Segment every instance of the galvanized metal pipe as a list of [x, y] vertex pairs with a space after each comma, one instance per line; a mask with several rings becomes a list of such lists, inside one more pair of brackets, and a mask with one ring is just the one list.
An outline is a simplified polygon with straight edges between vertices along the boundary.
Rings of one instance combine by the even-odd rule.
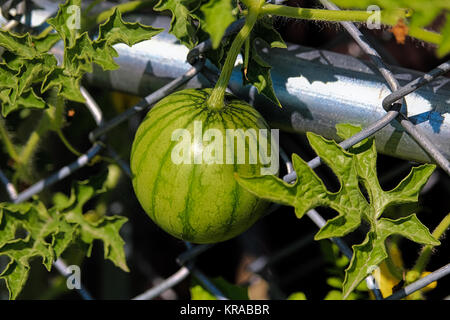
[[[329, 138], [337, 139], [335, 128], [336, 123], [348, 123], [357, 124], [366, 127], [386, 114], [381, 103], [390, 91], [383, 78], [369, 62], [336, 53], [293, 45], [289, 45], [287, 49], [262, 49], [261, 54], [273, 67], [271, 71], [274, 88], [284, 108], [278, 108], [256, 92], [255, 88], [248, 86], [242, 88], [242, 78], [239, 65], [233, 73], [229, 85], [241, 98], [254, 100], [255, 105], [270, 123], [274, 127], [293, 132], [304, 132], [311, 131]], [[124, 44], [115, 46], [120, 56], [115, 60], [120, 66], [120, 70], [104, 72], [96, 68], [94, 73], [87, 76], [89, 83], [143, 96], [159, 88], [188, 71], [191, 67], [186, 61], [188, 49], [178, 43], [174, 37], [166, 33], [162, 33], [151, 40], [140, 43], [130, 48]], [[450, 109], [450, 79], [442, 77], [412, 93], [406, 97], [408, 107], [407, 114], [446, 157], [450, 159], [450, 119], [448, 113]], [[430, 162], [430, 158], [422, 149], [403, 129], [397, 122], [393, 122], [375, 134], [378, 152], [419, 162]], [[170, 18], [166, 16], [142, 15], [129, 15], [127, 19], [168, 29]], [[401, 86], [423, 74], [418, 72], [401, 68], [391, 67]], [[54, 8], [48, 6], [47, 10], [33, 11], [30, 21], [32, 26], [38, 25], [51, 14]], [[187, 83], [187, 87], [210, 86], [209, 82], [200, 74]]]
[[[230, 86], [237, 94], [245, 99], [253, 98], [258, 109], [273, 126], [287, 131], [298, 132], [311, 131], [337, 140], [335, 125], [339, 123], [347, 123], [358, 124], [364, 127], [382, 117], [385, 113], [381, 102], [390, 92], [381, 75], [369, 63], [346, 55], [289, 44], [288, 49], [262, 49], [261, 54], [272, 66], [272, 78], [275, 91], [283, 106], [282, 110], [272, 104], [249, 86], [242, 87], [240, 67], [236, 67], [230, 81]], [[164, 32], [151, 40], [130, 47], [122, 45], [115, 46], [120, 55], [115, 61], [121, 66], [120, 70], [104, 72], [99, 70], [88, 76], [90, 83], [140, 95], [145, 95], [184, 73], [191, 67], [185, 60], [189, 49], [177, 43], [174, 37]], [[450, 109], [450, 79], [442, 77], [406, 97], [408, 107], [407, 114], [449, 159], [450, 157], [450, 119], [448, 113]], [[378, 150], [383, 153], [402, 158], [422, 162], [430, 161], [429, 157], [404, 131], [397, 123], [392, 123], [375, 135]], [[394, 74], [402, 85], [423, 74], [418, 72], [401, 68], [392, 67]], [[138, 20], [156, 26], [168, 28], [168, 17], [140, 16]], [[208, 86], [208, 81], [200, 75], [189, 82], [188, 87]]]

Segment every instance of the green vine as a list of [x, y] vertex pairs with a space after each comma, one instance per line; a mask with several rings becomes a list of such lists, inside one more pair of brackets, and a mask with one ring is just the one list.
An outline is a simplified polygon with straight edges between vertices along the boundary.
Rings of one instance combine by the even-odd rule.
[[[428, 245], [423, 247], [419, 256], [407, 279], [408, 279], [408, 282], [413, 282], [419, 278], [424, 271], [430, 260], [434, 246]], [[435, 229], [432, 234], [435, 239], [441, 239], [444, 235], [446, 231], [450, 228], [450, 212], [444, 218], [438, 225]]]
[[229, 51], [228, 52], [226, 60], [219, 78], [211, 95], [207, 101], [207, 104], [209, 108], [216, 110], [222, 109], [224, 106], [224, 97], [227, 86], [232, 73], [237, 56], [239, 53], [244, 42], [249, 36], [259, 16], [262, 1], [258, 0], [254, 0], [252, 1], [248, 1], [249, 11], [244, 25], [237, 35], [233, 42]]
[[[261, 7], [260, 13], [267, 15], [267, 14], [292, 18], [306, 20], [322, 21], [337, 22], [341, 21], [366, 22], [372, 14], [371, 12], [354, 10], [341, 10], [313, 9], [272, 4], [267, 3]], [[386, 17], [382, 15], [381, 23], [390, 24], [393, 20], [392, 16]], [[396, 18], [398, 19], [405, 18], [407, 11], [399, 9]], [[396, 23], [398, 21], [394, 19]]]
[[[260, 13], [299, 19], [306, 20], [336, 22], [343, 21], [362, 22], [366, 23], [373, 13], [365, 11], [349, 10], [341, 10], [337, 11], [321, 9], [313, 9], [293, 7], [271, 4], [266, 4], [261, 7]], [[434, 44], [440, 44], [442, 41], [442, 36], [438, 33], [414, 26], [411, 26], [408, 31], [408, 35], [417, 39]], [[388, 12], [380, 11], [381, 24], [393, 27], [400, 21], [406, 20], [410, 15], [409, 9], [399, 9]]]
[[4, 120], [0, 117], [0, 137], [3, 142], [5, 145], [6, 150], [10, 157], [12, 159], [16, 162], [20, 161], [19, 160], [19, 156], [16, 150], [15, 146], [12, 142], [12, 140], [5, 126]]

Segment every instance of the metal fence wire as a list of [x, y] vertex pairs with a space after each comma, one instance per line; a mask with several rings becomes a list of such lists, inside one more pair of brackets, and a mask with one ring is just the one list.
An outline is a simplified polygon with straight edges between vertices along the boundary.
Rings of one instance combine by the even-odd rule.
[[[105, 120], [99, 107], [93, 98], [85, 88], [81, 87], [81, 92], [86, 100], [86, 105], [98, 127], [88, 135], [92, 145], [86, 153], [48, 177], [37, 182], [24, 191], [18, 193], [15, 187], [0, 169], [0, 179], [13, 203], [20, 203], [26, 201], [46, 188], [65, 178], [86, 165], [100, 152], [105, 151], [116, 160], [126, 175], [131, 177], [129, 165], [109, 146], [105, 142], [105, 135], [120, 124], [140, 112], [147, 111], [158, 101], [176, 90], [200, 73], [214, 85], [219, 76], [205, 65], [204, 53], [212, 48], [211, 40], [206, 40], [195, 47], [187, 54], [187, 61], [193, 66], [187, 72], [144, 98], [133, 107], [111, 119]], [[390, 94], [384, 98], [382, 105], [386, 112], [384, 116], [374, 122], [352, 137], [340, 143], [341, 148], [347, 149], [371, 136], [392, 122], [397, 121], [405, 130], [436, 163], [450, 176], [450, 164], [448, 160], [402, 111], [407, 107], [404, 97], [449, 71], [450, 71], [450, 61], [445, 62], [429, 72], [403, 86], [400, 85], [379, 54], [354, 24], [350, 22], [339, 22], [367, 56], [383, 77], [391, 90]], [[215, 245], [195, 245], [185, 242], [187, 250], [177, 257], [177, 262], [180, 266], [179, 270], [154, 287], [133, 298], [137, 300], [153, 299], [175, 286], [190, 275], [195, 278], [218, 299], [223, 300], [228, 298], [195, 266], [195, 258]], [[444, 277], [450, 273], [450, 263], [409, 285], [398, 290], [388, 297], [383, 297], [375, 280], [371, 275], [366, 278], [366, 282], [376, 299], [401, 299], [412, 293], [425, 287], [431, 283]], [[270, 261], [282, 259], [289, 255], [299, 243], [295, 242], [281, 252], [272, 257], [261, 257], [251, 264], [250, 268], [256, 273], [261, 272]], [[296, 180], [296, 174], [287, 156], [281, 156], [287, 167], [287, 174], [282, 178], [290, 184]], [[337, 238], [330, 239], [338, 246], [342, 253], [350, 259], [352, 255], [352, 251], [341, 238]], [[320, 229], [326, 222], [317, 211], [311, 210], [306, 214]], [[235, 33], [242, 27], [244, 21], [240, 20], [232, 24], [225, 33], [225, 38]], [[63, 275], [68, 277], [66, 264], [60, 259], [54, 263], [55, 268]], [[332, 2], [325, 0], [320, 0], [321, 4], [329, 10], [340, 10]], [[89, 300], [93, 298], [83, 285], [78, 290], [83, 299]], [[321, 165], [321, 159], [317, 157], [307, 163], [312, 168], [316, 168]], [[16, 22], [8, 24], [8, 28], [14, 27]]]

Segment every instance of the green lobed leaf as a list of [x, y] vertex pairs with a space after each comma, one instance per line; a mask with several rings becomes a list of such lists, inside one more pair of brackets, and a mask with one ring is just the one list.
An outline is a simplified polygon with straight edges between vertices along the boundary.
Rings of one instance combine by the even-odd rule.
[[[111, 14], [105, 22], [99, 26], [99, 38], [93, 42], [86, 31], [80, 35], [69, 34], [70, 40], [66, 46], [64, 53], [63, 66], [54, 68], [47, 76], [42, 85], [42, 93], [55, 86], [59, 93], [66, 98], [73, 101], [84, 102], [84, 98], [79, 91], [79, 82], [82, 76], [87, 72], [93, 72], [92, 64], [95, 63], [101, 66], [105, 70], [113, 70], [119, 67], [113, 58], [117, 57], [118, 53], [112, 46], [118, 43], [124, 43], [130, 46], [142, 41], [147, 40], [162, 31], [161, 29], [143, 25], [139, 23], [129, 23], [123, 21], [120, 11], [116, 9]], [[65, 32], [63, 27], [61, 34]]]
[[125, 243], [121, 237], [119, 232], [124, 223], [126, 223], [128, 219], [124, 217], [117, 216], [111, 217], [104, 217], [97, 221], [93, 222], [86, 220], [83, 214], [72, 211], [67, 214], [66, 218], [69, 223], [73, 223], [79, 226], [80, 240], [89, 247], [88, 248], [87, 256], [91, 256], [90, 255], [94, 240], [100, 240], [103, 242], [104, 250], [104, 258], [108, 259], [123, 270], [129, 272], [126, 262], [125, 253], [123, 249]]
[[[42, 82], [46, 74], [51, 68], [57, 64], [55, 57], [49, 54], [39, 54], [30, 59], [24, 58], [11, 52], [7, 52], [3, 55], [4, 59], [4, 63], [0, 64], [0, 86], [2, 90], [0, 97], [2, 101], [2, 114], [5, 118], [11, 112], [20, 108], [35, 108], [42, 109], [47, 106], [43, 100], [32, 86], [37, 83]], [[11, 88], [11, 90], [5, 90], [5, 88]]]
[[56, 257], [60, 257], [61, 255], [76, 239], [77, 228], [75, 227], [66, 220], [65, 216], [60, 214], [59, 211], [54, 208], [50, 208], [49, 212], [52, 216], [56, 216], [60, 218], [54, 223], [58, 223], [58, 229], [52, 236], [52, 240], [51, 245], [54, 251]]
[[27, 279], [31, 260], [37, 258], [41, 258], [43, 264], [49, 271], [55, 258], [55, 254], [51, 244], [47, 241], [47, 237], [51, 237], [57, 231], [64, 222], [59, 220], [58, 217], [49, 215], [41, 202], [34, 202], [19, 205], [4, 203], [0, 204], [1, 219], [0, 224], [0, 255], [6, 255], [10, 260], [8, 264], [0, 275], [0, 278], [5, 280], [10, 293], [10, 299], [15, 299], [20, 292]]
[[32, 41], [34, 46], [39, 53], [47, 53], [57, 42], [61, 40], [60, 36], [56, 33], [48, 33], [50, 34], [45, 34], [36, 36], [32, 36]]
[[7, 66], [9, 68], [17, 72], [15, 73], [17, 74], [12, 75], [11, 80], [19, 81], [18, 80], [17, 73], [21, 68], [29, 59], [24, 58], [9, 51], [5, 51], [2, 56], [3, 60], [3, 64]]
[[[163, 30], [138, 23], [124, 22], [119, 11], [114, 10], [105, 22], [99, 26], [99, 38], [92, 42], [87, 32], [79, 34], [78, 16], [81, 0], [69, 0], [60, 6], [57, 15], [48, 21], [58, 33], [45, 32], [37, 36], [32, 36], [28, 33], [23, 35], [17, 35], [7, 32], [0, 32], [0, 46], [5, 47], [7, 51], [3, 54], [4, 62], [0, 63], [0, 98], [2, 102], [2, 113], [5, 117], [11, 112], [22, 107], [33, 108], [43, 108], [48, 106], [43, 103], [43, 94], [52, 88], [56, 88], [56, 93], [69, 100], [83, 103], [86, 99], [81, 95], [79, 84], [82, 77], [86, 72], [93, 72], [92, 63], [100, 65], [104, 70], [113, 70], [119, 68], [113, 59], [119, 55], [112, 45], [119, 43], [124, 43], [130, 46], [147, 39], [149, 39]], [[55, 57], [47, 53], [61, 38], [64, 42], [64, 57], [62, 66], [58, 66]], [[35, 84], [40, 84], [40, 88], [36, 88]]]
[[10, 88], [4, 88], [0, 89], [0, 100], [2, 107], [2, 114], [5, 118], [5, 112], [7, 115], [8, 111], [9, 113], [11, 108], [10, 106], [11, 102], [10, 97], [12, 89]]
[[19, 56], [30, 59], [35, 57], [37, 53], [36, 49], [32, 46], [32, 40], [30, 34], [17, 35], [8, 31], [0, 31], [0, 46], [4, 47], [6, 50], [10, 51]]
[[212, 0], [202, 5], [200, 9], [204, 17], [203, 22], [201, 25], [202, 29], [206, 31], [210, 35], [212, 42], [213, 49], [218, 48], [224, 34], [229, 25], [236, 20], [235, 16], [233, 14], [232, 0]]
[[66, 48], [64, 52], [63, 65], [63, 71], [65, 75], [72, 77], [78, 77], [82, 75], [87, 72], [92, 72], [92, 58], [95, 52], [92, 41], [89, 37], [88, 33], [86, 32], [76, 38], [73, 46]]
[[[311, 146], [324, 163], [332, 169], [340, 183], [340, 190], [334, 193], [327, 190], [324, 184], [306, 162], [296, 155], [292, 155], [293, 167], [297, 174], [297, 180], [291, 185], [274, 176], [237, 177], [238, 183], [252, 193], [262, 198], [294, 207], [296, 214], [300, 218], [309, 210], [318, 206], [330, 207], [338, 212], [337, 216], [327, 221], [315, 236], [315, 240], [344, 236], [357, 228], [363, 219], [369, 223], [370, 229], [363, 243], [353, 246], [353, 255], [350, 265], [346, 271], [343, 287], [343, 297], [347, 298], [363, 279], [375, 269], [387, 256], [384, 242], [388, 236], [398, 234], [418, 243], [438, 245], [438, 242], [431, 235], [426, 227], [422, 225], [415, 215], [393, 220], [381, 217], [386, 208], [393, 205], [416, 203], [419, 193], [434, 170], [436, 166], [428, 164], [417, 167], [391, 191], [385, 191], [381, 188], [377, 177], [376, 166], [377, 154], [373, 138], [364, 140], [347, 151], [343, 150], [336, 142], [329, 140], [312, 133], [308, 132], [307, 137]], [[349, 125], [337, 125], [337, 134], [345, 139], [358, 132], [360, 128]], [[364, 186], [364, 190], [360, 189], [359, 182]], [[369, 201], [363, 196], [366, 191]]]
[[33, 59], [24, 61], [20, 67], [19, 71], [16, 75], [18, 80], [18, 84], [17, 89], [12, 92], [11, 100], [14, 102], [16, 98], [20, 96], [31, 87], [31, 85], [42, 82], [47, 74], [57, 63], [56, 59], [50, 55], [46, 54], [40, 56]]
[[240, 184], [248, 190], [249, 190], [253, 193], [258, 195], [273, 202], [285, 205], [289, 205], [294, 206], [296, 203], [296, 192], [297, 182], [292, 185], [285, 182], [278, 178], [274, 176], [261, 176], [245, 177], [241, 177], [235, 173], [235, 177]]
[[[375, 144], [365, 140], [348, 150], [353, 153], [357, 160], [355, 163], [360, 180], [362, 180], [369, 197], [369, 201], [373, 209], [370, 216], [371, 219], [378, 219], [386, 209], [391, 206], [403, 204], [408, 204], [417, 202], [419, 193], [435, 169], [435, 165], [424, 165], [413, 168], [409, 174], [393, 189], [387, 192], [383, 191], [378, 180], [376, 166], [377, 154]], [[337, 134], [344, 139], [349, 138], [361, 129], [350, 125], [337, 125]]]
[[82, 103], [85, 101], [84, 97], [80, 94], [79, 84], [82, 76], [72, 77], [65, 74], [63, 68], [59, 67], [55, 67], [51, 72], [47, 74], [42, 84], [41, 89], [42, 94], [47, 91], [51, 88], [55, 87], [57, 88], [57, 92], [67, 99], [78, 102]]
[[172, 16], [171, 25], [169, 31], [179, 39], [181, 43], [185, 45], [189, 48], [193, 48], [197, 44], [198, 40], [196, 33], [198, 28], [195, 25], [195, 19], [197, 18], [192, 12], [199, 7], [202, 1], [198, 0], [160, 0], [153, 9], [157, 11], [162, 11], [169, 10]]
[[120, 236], [119, 231], [127, 219], [119, 216], [98, 217], [94, 219], [88, 214], [83, 214], [83, 206], [93, 197], [104, 191], [104, 185], [106, 178], [106, 173], [78, 183], [73, 185], [70, 197], [57, 193], [54, 207], [47, 209], [41, 202], [36, 201], [20, 204], [0, 203], [0, 256], [4, 255], [9, 258], [9, 262], [5, 269], [1, 271], [0, 278], [5, 280], [10, 293], [10, 299], [16, 299], [27, 280], [30, 268], [30, 262], [34, 259], [40, 259], [48, 271], [53, 263], [72, 243], [79, 243], [92, 248], [94, 240], [101, 240], [104, 244], [105, 258], [110, 260], [125, 271], [128, 271], [123, 248], [124, 242]]
[[362, 244], [353, 246], [354, 253], [345, 277], [343, 288], [344, 298], [370, 273], [376, 269], [378, 265], [388, 257], [385, 242], [388, 236], [398, 234], [408, 238], [413, 241], [423, 244], [437, 245], [441, 244], [438, 240], [434, 239], [429, 231], [417, 218], [415, 214], [395, 220], [382, 218], [376, 222], [377, 227], [376, 232], [372, 230], [367, 234], [366, 238]]
[[106, 71], [109, 70], [116, 70], [120, 66], [115, 62], [113, 58], [118, 56], [117, 52], [112, 46], [108, 45], [107, 40], [102, 41], [97, 41], [93, 43], [93, 51], [94, 49], [93, 58], [93, 62], [102, 67], [102, 69]]
[[[40, 97], [36, 95], [35, 90], [31, 88], [24, 91], [21, 96], [17, 97], [17, 99], [13, 102], [9, 100], [9, 102], [6, 98], [2, 105], [2, 116], [5, 117], [11, 112], [16, 110], [20, 108], [26, 108], [45, 109], [46, 105], [45, 101]], [[7, 92], [8, 96], [12, 96], [11, 92]], [[3, 101], [2, 94], [0, 94], [0, 100]]]
[[270, 73], [271, 66], [261, 58], [258, 52], [257, 42], [262, 41], [271, 48], [287, 48], [279, 33], [274, 28], [272, 24], [272, 19], [266, 17], [259, 19], [251, 33], [250, 40], [250, 49], [247, 69], [243, 69], [243, 79], [244, 85], [250, 83], [258, 89], [258, 92], [263, 94], [274, 103], [280, 107], [282, 106], [275, 94]]
[[5, 63], [0, 63], [0, 87], [3, 88], [13, 88], [17, 90], [18, 86], [18, 79], [16, 78], [17, 70], [14, 70], [11, 68]]
[[118, 43], [124, 43], [131, 46], [142, 41], [150, 39], [164, 29], [143, 25], [139, 23], [129, 23], [123, 21], [120, 11], [117, 8], [104, 23], [99, 26], [99, 36], [97, 40], [92, 42], [86, 33], [77, 38], [75, 45], [67, 50], [67, 56], [65, 59], [65, 65], [71, 69], [76, 69], [72, 72], [77, 75], [81, 70], [85, 72], [92, 72], [92, 68], [91, 63], [95, 63], [101, 66], [105, 70], [113, 70], [118, 68], [118, 65], [114, 62], [113, 58], [118, 56], [117, 51], [112, 46]]
[[276, 30], [273, 25], [273, 19], [266, 16], [260, 18], [257, 22], [253, 30], [252, 29], [254, 39], [259, 39], [263, 41], [272, 48], [287, 48], [285, 43], [280, 34]]
[[72, 188], [71, 195], [69, 199], [61, 200], [61, 194], [60, 197], [58, 208], [64, 208], [66, 221], [72, 224], [76, 224], [78, 227], [80, 239], [84, 244], [88, 245], [88, 251], [87, 255], [89, 256], [94, 240], [99, 240], [103, 241], [104, 247], [104, 253], [105, 259], [111, 260], [115, 265], [128, 272], [129, 270], [126, 263], [124, 249], [124, 242], [119, 233], [122, 226], [128, 219], [120, 216], [111, 216], [103, 217], [93, 220], [87, 219], [85, 214], [83, 214], [83, 207], [92, 197], [105, 191], [104, 185], [107, 177], [107, 171], [86, 181], [77, 182]]
[[63, 41], [66, 47], [70, 47], [74, 45], [80, 26], [81, 21], [81, 16], [77, 15], [81, 12], [81, 0], [68, 0], [64, 3], [59, 5], [59, 9], [57, 15], [53, 18], [46, 20], [58, 33]]
[[413, 241], [418, 243], [431, 245], [436, 246], [440, 245], [440, 242], [432, 236], [428, 229], [420, 222], [415, 214], [394, 220], [386, 218], [382, 218], [377, 221], [377, 231], [380, 233], [381, 237], [387, 238], [388, 236], [396, 234], [401, 235]]
[[137, 22], [135, 23], [124, 22], [120, 12], [117, 8], [107, 20], [107, 21], [100, 25], [99, 30], [99, 36], [97, 42], [105, 41], [110, 46], [119, 43], [124, 43], [131, 46], [142, 41], [147, 40], [164, 30], [161, 28], [154, 28], [150, 26], [143, 25]]
[[22, 95], [16, 98], [15, 101], [11, 101], [11, 96], [14, 96], [11, 89], [5, 89], [0, 91], [0, 100], [2, 103], [2, 116], [5, 117], [10, 113], [20, 108], [28, 108], [45, 109], [46, 105], [45, 101], [41, 97], [37, 96], [33, 89], [25, 90]]

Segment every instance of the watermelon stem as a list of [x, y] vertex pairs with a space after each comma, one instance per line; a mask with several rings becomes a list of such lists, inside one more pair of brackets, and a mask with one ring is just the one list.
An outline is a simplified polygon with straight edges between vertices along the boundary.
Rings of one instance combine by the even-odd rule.
[[207, 101], [207, 105], [210, 109], [217, 110], [224, 108], [224, 100], [225, 92], [233, 70], [236, 59], [244, 42], [248, 37], [256, 22], [260, 13], [261, 4], [265, 3], [261, 0], [244, 1], [249, 8], [244, 25], [237, 35], [232, 44], [223, 67], [219, 78], [210, 96]]
[[[342, 21], [347, 21], [369, 23], [369, 21], [374, 14], [374, 12], [369, 10], [365, 11], [355, 10], [339, 10], [315, 9], [296, 7], [266, 3], [261, 7], [260, 14], [263, 15], [271, 15], [292, 18], [305, 20], [337, 22]], [[411, 15], [410, 10], [403, 8], [399, 8], [394, 10], [386, 10], [380, 11], [380, 24], [388, 26], [395, 27], [399, 21], [404, 21]], [[423, 28], [410, 25], [408, 27], [408, 36], [427, 42], [438, 45], [442, 43], [442, 35], [434, 31], [427, 30]]]

